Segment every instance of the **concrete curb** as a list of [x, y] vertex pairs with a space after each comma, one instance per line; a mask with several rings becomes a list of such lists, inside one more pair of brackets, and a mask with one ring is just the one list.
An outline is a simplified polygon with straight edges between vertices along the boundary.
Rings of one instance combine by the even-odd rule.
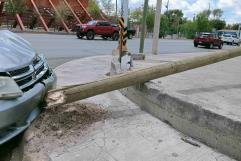
[[62, 32], [64, 33], [60, 32], [51, 32], [37, 31], [36, 32], [32, 31], [23, 31], [9, 30], [15, 33], [21, 33], [36, 34], [42, 34], [57, 35], [75, 35], [75, 33], [70, 32], [72, 33], [66, 33]]
[[203, 105], [199, 105], [195, 103], [191, 100], [184, 96], [180, 95], [176, 93], [172, 93], [165, 91], [161, 91], [157, 88], [157, 84], [153, 82], [149, 82], [141, 86], [129, 87], [120, 91], [131, 100], [138, 105], [144, 110], [156, 117], [172, 126], [176, 129], [187, 135], [196, 139], [216, 149], [224, 154], [228, 155], [238, 160], [241, 160], [241, 155], [240, 151], [241, 143], [241, 122], [233, 120], [221, 115], [219, 115], [203, 108]]

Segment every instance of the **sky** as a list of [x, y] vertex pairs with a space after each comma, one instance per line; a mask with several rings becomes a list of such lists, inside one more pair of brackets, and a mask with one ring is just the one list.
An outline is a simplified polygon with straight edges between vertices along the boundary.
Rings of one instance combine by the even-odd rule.
[[[237, 23], [241, 23], [241, 0], [169, 0], [169, 9], [181, 9], [183, 12], [185, 17], [189, 18], [187, 19], [191, 19], [195, 16], [194, 15], [204, 10], [209, 8], [209, 3], [211, 9], [219, 8], [223, 10], [224, 12], [222, 19], [223, 19], [229, 24]], [[132, 9], [142, 6], [144, 4], [144, 0], [129, 0], [129, 7]], [[166, 10], [165, 6], [166, 6], [168, 0], [163, 0], [162, 11], [163, 12], [167, 11]], [[149, 5], [151, 5], [155, 6], [156, 2], [156, 0], [149, 0]]]

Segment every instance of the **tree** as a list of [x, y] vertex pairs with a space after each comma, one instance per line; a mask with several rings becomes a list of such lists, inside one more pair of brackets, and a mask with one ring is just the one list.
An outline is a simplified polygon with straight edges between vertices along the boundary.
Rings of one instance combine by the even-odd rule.
[[219, 20], [222, 16], [223, 14], [223, 10], [221, 9], [214, 9], [212, 12], [214, 19], [218, 19]]
[[155, 10], [152, 6], [151, 8], [149, 8], [147, 15], [146, 24], [147, 30], [148, 32], [152, 32], [154, 27], [155, 15]]
[[[9, 23], [9, 17], [7, 16], [15, 16], [17, 14], [21, 14], [25, 12], [26, 10], [25, 4], [25, 0], [6, 0], [4, 4], [4, 8], [7, 18], [7, 28]], [[17, 23], [16, 19], [13, 23], [12, 25], [11, 23], [11, 27], [16, 28], [17, 24]]]
[[185, 23], [180, 26], [180, 30], [182, 34], [182, 36], [183, 36], [189, 39], [193, 39], [195, 37], [197, 30], [197, 23], [192, 21], [186, 21]]
[[213, 29], [214, 27], [216, 30], [220, 30], [225, 28], [226, 24], [226, 22], [222, 20], [216, 19], [212, 20], [211, 19], [210, 23]]
[[238, 30], [239, 28], [239, 24], [237, 22], [236, 24], [232, 24], [231, 27], [232, 30]]
[[168, 17], [168, 22], [169, 34], [178, 34], [179, 30], [179, 26], [181, 25], [183, 21], [183, 17], [184, 15], [182, 11], [183, 10], [175, 9], [174, 10], [170, 10], [165, 12], [164, 15], [166, 15], [167, 19]]
[[160, 30], [159, 37], [164, 38], [166, 36], [168, 27], [168, 20], [166, 16], [167, 15], [161, 15], [161, 16], [160, 20], [161, 18], [160, 23]]
[[138, 25], [141, 24], [142, 16], [142, 8], [136, 8], [135, 10], [131, 11], [129, 20], [130, 20], [131, 23], [134, 23]]
[[99, 6], [98, 5], [96, 0], [90, 0], [89, 3], [87, 10], [94, 19], [98, 19], [100, 16], [101, 15]]
[[112, 0], [100, 0], [102, 6], [107, 16], [111, 16], [113, 11], [114, 11], [114, 4]]
[[4, 9], [6, 13], [13, 16], [17, 14], [17, 13], [19, 14], [23, 13], [26, 9], [24, 2], [25, 4], [25, 0], [6, 0], [5, 2]]
[[204, 11], [198, 14], [196, 17], [197, 32], [210, 32], [211, 30], [211, 26], [209, 22], [209, 15], [207, 11], [208, 10]]
[[204, 10], [199, 14], [203, 14], [203, 16], [205, 16], [208, 20], [209, 18], [212, 13], [212, 11], [208, 9], [209, 10]]

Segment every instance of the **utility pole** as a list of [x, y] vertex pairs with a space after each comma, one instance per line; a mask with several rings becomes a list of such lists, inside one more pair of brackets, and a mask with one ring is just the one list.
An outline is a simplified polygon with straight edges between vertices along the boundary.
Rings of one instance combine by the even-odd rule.
[[161, 9], [162, 7], [162, 0], [157, 0], [156, 6], [155, 21], [154, 28], [154, 32], [152, 46], [152, 54], [155, 54], [156, 55], [158, 51], [158, 41], [159, 39], [160, 25]]
[[123, 15], [125, 23], [125, 26], [127, 26], [128, 22], [129, 9], [128, 8], [129, 4], [128, 6], [129, 0], [123, 0]]
[[144, 51], [143, 52], [144, 48], [144, 44], [145, 34], [146, 20], [148, 8], [148, 0], [145, 0], [144, 5], [143, 15], [142, 19], [141, 32], [140, 44], [139, 53], [143, 53]]
[[166, 8], [168, 13], [169, 7], [169, 0], [167, 2]]
[[166, 8], [166, 12], [168, 15], [167, 15], [167, 19], [168, 23], [167, 21], [168, 25], [167, 34], [169, 34], [169, 23], [170, 25], [169, 18], [169, 14], [168, 14], [169, 8], [169, 0], [167, 2]]
[[116, 7], [116, 17], [118, 21], [118, 0], [116, 0], [115, 9]]

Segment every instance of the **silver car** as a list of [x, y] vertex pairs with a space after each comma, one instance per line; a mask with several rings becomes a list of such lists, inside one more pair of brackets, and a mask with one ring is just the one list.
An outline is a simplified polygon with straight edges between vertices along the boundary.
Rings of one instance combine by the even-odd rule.
[[19, 36], [9, 31], [5, 30], [0, 30], [0, 145], [4, 143], [17, 135], [26, 129], [30, 124], [39, 114], [41, 110], [41, 105], [43, 102], [44, 96], [46, 95], [47, 91], [55, 87], [56, 81], [56, 76], [49, 67], [44, 57], [35, 53], [37, 52], [32, 48], [31, 44], [23, 39]]

